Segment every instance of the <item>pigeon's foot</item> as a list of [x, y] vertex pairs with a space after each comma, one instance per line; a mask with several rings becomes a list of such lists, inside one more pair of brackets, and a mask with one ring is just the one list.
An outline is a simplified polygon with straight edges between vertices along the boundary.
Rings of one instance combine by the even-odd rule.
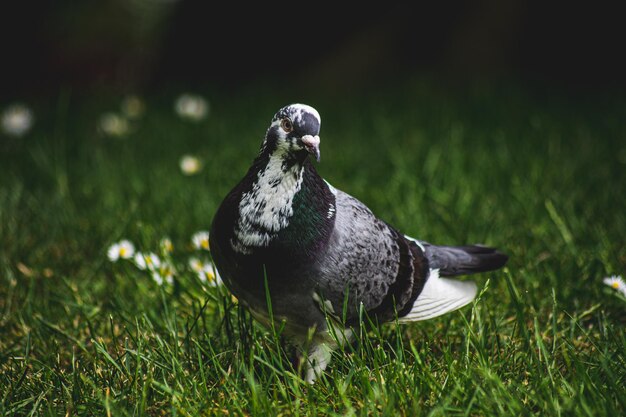
[[304, 375], [304, 380], [312, 385], [326, 368], [332, 356], [332, 351], [336, 348], [326, 343], [320, 343], [312, 346], [309, 350], [306, 357], [301, 357], [302, 368]]

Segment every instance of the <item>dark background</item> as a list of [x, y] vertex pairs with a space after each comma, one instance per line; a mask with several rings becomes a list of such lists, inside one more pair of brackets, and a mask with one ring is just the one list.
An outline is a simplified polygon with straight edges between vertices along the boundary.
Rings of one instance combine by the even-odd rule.
[[510, 81], [541, 90], [546, 88], [567, 93], [624, 91], [626, 84], [624, 17], [617, 7], [597, 1], [585, 4], [505, 0], [479, 0], [467, 2], [437, 2], [417, 3], [386, 1], [367, 6], [356, 2], [353, 7], [303, 2], [253, 4], [234, 2], [219, 3], [197, 0], [115, 0], [81, 1], [58, 0], [33, 2], [13, 2], [2, 6], [0, 21], [2, 56], [0, 67], [0, 101], [57, 94], [61, 88], [79, 92], [107, 91], [134, 92], [157, 91], [166, 86], [219, 88], [228, 92], [259, 84], [290, 86], [339, 93], [389, 87], [409, 78], [425, 76], [447, 85], [464, 85], [468, 83]]

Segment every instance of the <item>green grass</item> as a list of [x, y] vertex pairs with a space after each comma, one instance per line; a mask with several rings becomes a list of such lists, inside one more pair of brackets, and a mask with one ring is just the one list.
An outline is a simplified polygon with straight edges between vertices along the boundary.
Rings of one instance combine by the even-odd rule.
[[[4, 415], [242, 415], [375, 415], [438, 416], [545, 415], [618, 416], [626, 411], [626, 299], [602, 283], [603, 276], [626, 273], [626, 100], [602, 97], [583, 100], [532, 97], [517, 90], [480, 89], [468, 94], [438, 92], [418, 82], [399, 93], [337, 100], [317, 96], [295, 97], [285, 93], [227, 96], [204, 91], [213, 105], [208, 120], [195, 124], [181, 120], [172, 111], [173, 94], [146, 97], [147, 112], [125, 139], [100, 136], [95, 127], [101, 112], [118, 109], [119, 97], [78, 98], [64, 92], [55, 102], [35, 104], [37, 123], [33, 131], [21, 139], [0, 136], [0, 412]], [[189, 236], [208, 227], [221, 198], [241, 178], [255, 154], [274, 111], [293, 100], [315, 105], [323, 117], [320, 173], [334, 185], [360, 198], [378, 215], [410, 235], [441, 244], [487, 243], [511, 255], [506, 269], [474, 277], [483, 291], [473, 305], [431, 321], [399, 326], [391, 324], [359, 336], [360, 343], [336, 353], [325, 375], [312, 387], [297, 377], [279, 337], [256, 323], [223, 289], [206, 286], [183, 267], [192, 253]], [[142, 251], [156, 251], [161, 237], [170, 236], [175, 248], [172, 257], [180, 271], [173, 286], [158, 286], [147, 273], [124, 261], [110, 263], [105, 254], [110, 244], [127, 237]], [[206, 166], [197, 176], [182, 176], [177, 163], [184, 152], [203, 157]]]

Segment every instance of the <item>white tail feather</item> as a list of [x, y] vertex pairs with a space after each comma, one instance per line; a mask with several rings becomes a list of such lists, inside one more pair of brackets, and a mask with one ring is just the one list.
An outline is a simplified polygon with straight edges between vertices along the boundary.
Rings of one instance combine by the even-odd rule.
[[402, 322], [417, 321], [430, 319], [444, 314], [462, 307], [468, 304], [475, 298], [477, 291], [477, 287], [475, 283], [470, 281], [462, 281], [444, 278], [439, 277], [439, 269], [432, 269], [422, 291], [416, 300], [410, 312], [398, 320]]

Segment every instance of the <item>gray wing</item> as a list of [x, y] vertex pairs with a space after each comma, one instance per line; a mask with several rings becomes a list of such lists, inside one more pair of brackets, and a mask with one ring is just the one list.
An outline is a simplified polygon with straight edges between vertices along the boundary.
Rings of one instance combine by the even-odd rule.
[[[357, 321], [361, 304], [371, 318], [385, 321], [393, 319], [395, 313], [411, 307], [423, 285], [425, 278], [426, 261], [417, 245], [407, 239], [392, 227], [378, 218], [361, 202], [340, 190], [336, 190], [336, 213], [335, 226], [331, 236], [328, 248], [319, 263], [319, 274], [317, 278], [323, 298], [331, 302], [335, 314], [350, 323]], [[344, 317], [344, 305], [347, 306]]]
[[424, 241], [420, 241], [425, 251], [425, 256], [428, 258], [430, 267], [434, 269], [439, 269], [440, 276], [451, 276], [464, 275], [495, 270], [501, 268], [508, 261], [508, 256], [494, 248], [482, 245], [447, 246], [435, 245]]

